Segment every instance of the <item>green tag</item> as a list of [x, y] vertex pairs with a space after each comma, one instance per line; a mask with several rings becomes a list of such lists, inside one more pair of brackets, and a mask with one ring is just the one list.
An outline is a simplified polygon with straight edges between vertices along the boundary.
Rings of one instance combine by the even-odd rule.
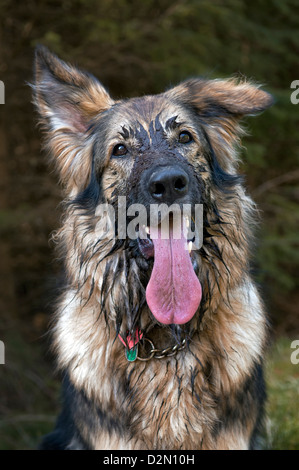
[[129, 362], [134, 362], [136, 360], [138, 351], [138, 347], [136, 344], [136, 346], [130, 349], [126, 349], [126, 357]]

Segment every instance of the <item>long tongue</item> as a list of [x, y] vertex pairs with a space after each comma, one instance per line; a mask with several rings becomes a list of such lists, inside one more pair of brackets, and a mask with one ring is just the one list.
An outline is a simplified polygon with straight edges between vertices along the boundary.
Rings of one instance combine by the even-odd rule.
[[146, 297], [149, 308], [155, 317], [160, 323], [167, 324], [183, 324], [188, 322], [194, 315], [197, 310], [201, 300], [202, 295], [202, 291], [200, 283], [194, 271], [189, 253], [187, 247], [187, 242], [182, 229], [180, 239], [175, 239], [171, 228], [167, 239], [162, 239], [160, 228], [157, 235], [153, 238], [154, 246], [154, 264], [152, 273], [146, 291]]

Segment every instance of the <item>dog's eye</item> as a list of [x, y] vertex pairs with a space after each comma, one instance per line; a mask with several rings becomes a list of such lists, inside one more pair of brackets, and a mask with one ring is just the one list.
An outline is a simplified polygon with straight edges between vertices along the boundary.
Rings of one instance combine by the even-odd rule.
[[182, 131], [179, 135], [179, 140], [178, 138], [179, 143], [185, 144], [191, 142], [193, 139], [192, 135], [187, 131]]
[[125, 145], [121, 144], [118, 144], [114, 146], [112, 153], [113, 156], [122, 156], [126, 154], [127, 154], [128, 151]]

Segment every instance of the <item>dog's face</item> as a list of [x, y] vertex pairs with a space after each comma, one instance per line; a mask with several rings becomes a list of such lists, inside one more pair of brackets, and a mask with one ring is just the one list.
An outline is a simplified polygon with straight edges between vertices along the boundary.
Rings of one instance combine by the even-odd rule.
[[[204, 312], [207, 302], [217, 304], [219, 297], [240, 280], [247, 260], [248, 219], [250, 210], [250, 201], [245, 195], [236, 171], [235, 145], [240, 135], [239, 120], [245, 115], [260, 112], [272, 103], [271, 96], [249, 83], [230, 80], [189, 80], [159, 95], [115, 101], [95, 78], [64, 63], [43, 48], [38, 50], [36, 64], [36, 102], [48, 135], [48, 142], [69, 198], [76, 209], [76, 217], [86, 231], [74, 230], [75, 246], [80, 246], [81, 256], [95, 263], [95, 270], [85, 269], [86, 275], [95, 277], [100, 259], [105, 259], [105, 268], [102, 272], [102, 291], [112, 292], [106, 286], [108, 280], [120, 276], [112, 299], [104, 299], [119, 325], [124, 322], [130, 330], [138, 323], [149, 324], [153, 319], [162, 324], [186, 324]], [[120, 199], [125, 202], [125, 224], [127, 228], [133, 217], [130, 207], [140, 205], [145, 209], [143, 223], [137, 223], [133, 232], [136, 236], [119, 237], [121, 214], [117, 214], [115, 222], [117, 240], [105, 247], [96, 236], [97, 209], [106, 202], [117, 211]], [[173, 212], [170, 218], [168, 237], [163, 237], [161, 215], [151, 224], [151, 207], [162, 205], [177, 207], [180, 225], [179, 236], [174, 236], [175, 216]], [[195, 230], [195, 205], [203, 205], [203, 216], [201, 220], [202, 244], [194, 247], [188, 235], [188, 228]], [[123, 294], [132, 299], [122, 308], [115, 299], [118, 295], [121, 303], [120, 285]], [[185, 206], [192, 208], [187, 217], [182, 216]]]
[[[145, 216], [139, 225], [137, 238], [127, 233], [127, 244], [131, 249], [130, 256], [135, 258], [141, 270], [149, 277], [145, 282], [147, 303], [155, 318], [163, 324], [183, 324], [188, 322], [196, 312], [201, 299], [201, 286], [196, 275], [198, 268], [197, 261], [191, 250], [192, 240], [179, 234], [178, 239], [174, 242], [173, 233], [174, 219], [170, 220], [170, 232], [164, 236], [154, 236], [154, 223], [151, 216], [154, 207], [158, 207], [162, 204], [177, 209], [175, 216], [179, 222], [188, 224], [194, 228], [194, 206], [202, 204], [204, 197], [204, 183], [199, 171], [200, 155], [204, 154], [203, 144], [204, 140], [191, 110], [186, 109], [168, 95], [164, 94], [159, 96], [151, 96], [117, 103], [102, 116], [99, 128], [94, 130], [97, 136], [95, 148], [95, 171], [99, 175], [105, 199], [116, 208], [121, 197], [126, 198], [126, 213], [130, 214], [130, 208], [143, 206]], [[183, 217], [184, 207], [190, 207], [190, 218]], [[126, 227], [130, 222], [130, 215], [126, 216]], [[157, 222], [159, 230], [161, 219], [160, 213]], [[121, 213], [115, 218], [118, 223], [121, 219]], [[192, 297], [185, 292], [192, 289]], [[105, 129], [106, 137], [100, 133]], [[179, 239], [187, 243], [179, 243]], [[106, 166], [102, 163], [105, 158]]]

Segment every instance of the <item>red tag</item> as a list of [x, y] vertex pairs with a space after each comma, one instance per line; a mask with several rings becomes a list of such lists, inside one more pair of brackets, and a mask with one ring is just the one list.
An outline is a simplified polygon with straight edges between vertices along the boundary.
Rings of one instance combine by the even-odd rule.
[[118, 337], [124, 345], [126, 347], [128, 347], [128, 349], [132, 349], [142, 338], [143, 336], [143, 332], [142, 334], [141, 330], [137, 329], [135, 333], [135, 338], [133, 339], [134, 338], [130, 335], [127, 335], [126, 342], [124, 340], [119, 333]]

